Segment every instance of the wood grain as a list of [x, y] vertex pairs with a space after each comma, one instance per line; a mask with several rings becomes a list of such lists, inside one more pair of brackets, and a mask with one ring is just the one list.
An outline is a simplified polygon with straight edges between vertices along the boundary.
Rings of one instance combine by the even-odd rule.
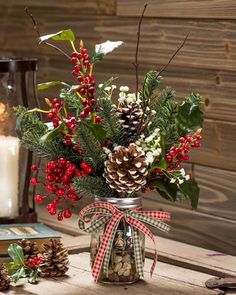
[[139, 16], [141, 12], [142, 8], [145, 3], [148, 3], [148, 7], [147, 11], [145, 15], [151, 17], [157, 17], [180, 18], [207, 18], [220, 19], [218, 18], [227, 19], [236, 19], [236, 4], [234, 0], [173, 0], [151, 0], [147, 1], [143, 0], [117, 0], [117, 14], [124, 16]]

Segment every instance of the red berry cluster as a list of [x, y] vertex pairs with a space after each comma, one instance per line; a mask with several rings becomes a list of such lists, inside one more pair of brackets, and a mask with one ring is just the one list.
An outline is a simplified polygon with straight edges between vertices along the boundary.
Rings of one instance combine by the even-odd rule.
[[27, 262], [30, 267], [35, 267], [39, 266], [42, 262], [42, 258], [37, 256], [33, 258], [29, 258]]
[[190, 150], [190, 147], [197, 148], [199, 148], [201, 145], [199, 141], [200, 139], [201, 141], [202, 137], [197, 131], [194, 135], [188, 135], [184, 137], [179, 138], [179, 143], [178, 147], [174, 146], [172, 147], [166, 155], [166, 161], [169, 165], [167, 169], [172, 170], [176, 167], [176, 168], [180, 167], [181, 163], [181, 162], [189, 160], [189, 156], [188, 154]]
[[[73, 76], [77, 77], [77, 82], [78, 80], [79, 85], [76, 91], [77, 91], [81, 99], [81, 102], [84, 107], [83, 111], [80, 115], [81, 119], [83, 119], [87, 118], [89, 114], [93, 113], [95, 109], [95, 100], [94, 93], [95, 89], [94, 86], [95, 84], [94, 77], [91, 72], [91, 68], [90, 57], [88, 53], [87, 49], [83, 48], [78, 52], [73, 52], [72, 55], [71, 62], [75, 65], [73, 70], [72, 73]], [[94, 118], [97, 123], [101, 123], [101, 118], [95, 114]]]
[[[59, 221], [63, 220], [63, 216], [66, 218], [70, 218], [72, 214], [70, 208], [73, 204], [79, 200], [78, 196], [76, 195], [75, 190], [72, 186], [72, 179], [75, 177], [79, 177], [91, 174], [93, 171], [92, 167], [85, 162], [81, 162], [79, 170], [74, 163], [68, 161], [64, 158], [61, 158], [56, 161], [51, 161], [47, 163], [46, 168], [46, 173], [45, 182], [38, 181], [36, 177], [31, 178], [31, 184], [33, 185], [40, 184], [44, 186], [49, 196], [53, 196], [54, 198], [53, 202], [47, 205], [48, 212], [52, 215], [56, 215]], [[35, 201], [38, 203], [42, 202], [45, 197], [38, 193], [35, 197]], [[58, 205], [62, 205], [67, 209], [59, 211], [57, 210]], [[35, 171], [38, 169], [36, 165], [31, 166], [31, 171]]]
[[52, 101], [52, 103], [50, 111], [47, 116], [48, 119], [52, 120], [53, 124], [53, 127], [56, 128], [58, 127], [61, 120], [60, 113], [62, 106], [63, 108], [64, 102], [56, 98], [55, 97]]

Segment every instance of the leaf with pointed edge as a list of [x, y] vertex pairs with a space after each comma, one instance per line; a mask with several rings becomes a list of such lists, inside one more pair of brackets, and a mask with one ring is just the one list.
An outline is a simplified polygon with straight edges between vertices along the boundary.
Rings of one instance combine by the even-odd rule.
[[39, 39], [39, 43], [41, 43], [50, 39], [55, 40], [64, 41], [68, 41], [73, 42], [75, 41], [75, 37], [73, 31], [70, 29], [66, 29], [68, 30], [63, 30], [53, 34], [50, 34], [42, 36]]
[[5, 263], [4, 266], [7, 270], [8, 269], [10, 275], [11, 275], [17, 272], [17, 271], [21, 265], [22, 264], [20, 264], [16, 261], [11, 261], [13, 262]]
[[94, 64], [102, 60], [105, 56], [107, 54], [111, 52], [116, 48], [123, 44], [125, 42], [121, 41], [111, 41], [107, 40], [106, 42], [99, 44], [95, 45], [95, 49], [93, 54], [92, 55], [91, 59], [91, 63]]
[[104, 143], [104, 142], [106, 138], [106, 131], [102, 125], [100, 124], [94, 123], [96, 124], [89, 124], [88, 126], [90, 130], [94, 136], [100, 143]]
[[25, 274], [25, 270], [22, 266], [21, 268], [17, 270], [17, 272], [12, 275], [11, 278], [14, 283], [16, 283], [21, 277], [25, 277], [26, 273]]
[[175, 202], [177, 197], [178, 187], [175, 183], [171, 184], [163, 181], [157, 181], [156, 184], [156, 189], [162, 197], [173, 202]]
[[19, 264], [22, 265], [25, 263], [25, 259], [22, 247], [17, 244], [13, 243], [12, 245], [11, 243], [8, 249], [8, 253], [10, 257], [14, 260], [14, 262]]
[[61, 123], [58, 127], [48, 132], [41, 137], [40, 140], [41, 143], [45, 143], [50, 142], [56, 138], [64, 129], [64, 123]]
[[37, 90], [44, 90], [54, 86], [60, 85], [65, 87], [67, 88], [71, 87], [71, 86], [64, 82], [58, 81], [51, 81], [49, 82], [37, 84]]
[[179, 188], [183, 194], [191, 200], [191, 206], [193, 210], [196, 210], [198, 205], [199, 195], [200, 190], [198, 186], [198, 185], [194, 179], [188, 179], [190, 180], [186, 181], [179, 186]]

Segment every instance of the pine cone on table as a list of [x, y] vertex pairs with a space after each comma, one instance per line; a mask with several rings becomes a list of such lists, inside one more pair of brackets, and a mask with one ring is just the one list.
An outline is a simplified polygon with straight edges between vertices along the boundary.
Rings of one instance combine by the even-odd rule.
[[119, 120], [124, 129], [124, 131], [126, 135], [129, 140], [129, 142], [132, 142], [135, 136], [137, 129], [137, 128], [141, 122], [141, 120], [143, 113], [139, 103], [135, 102], [130, 102], [130, 103], [125, 100], [124, 101], [120, 103], [116, 110]]
[[38, 255], [39, 251], [37, 243], [30, 240], [22, 239], [24, 240], [21, 240], [17, 241], [17, 244], [22, 247], [25, 257], [26, 261], [27, 260], [31, 258], [35, 258]]
[[68, 266], [69, 262], [68, 257], [68, 251], [58, 239], [52, 239], [51, 238], [50, 243], [44, 243], [42, 246], [43, 250], [41, 254], [39, 254], [39, 257], [41, 257], [43, 262], [40, 265], [41, 276], [46, 277], [56, 277], [63, 276], [68, 270]]
[[8, 276], [8, 270], [2, 265], [4, 264], [0, 264], [0, 291], [3, 291], [8, 289], [10, 285], [10, 278]]
[[131, 193], [139, 190], [142, 186], [146, 184], [146, 176], [148, 175], [146, 158], [144, 152], [133, 143], [127, 148], [123, 146], [117, 147], [115, 151], [109, 155], [109, 159], [105, 163], [105, 171], [104, 176], [109, 186], [119, 192], [124, 192]]

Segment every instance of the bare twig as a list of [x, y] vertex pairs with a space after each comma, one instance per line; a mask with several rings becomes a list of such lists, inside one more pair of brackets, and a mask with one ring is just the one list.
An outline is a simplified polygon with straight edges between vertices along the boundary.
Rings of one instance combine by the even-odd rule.
[[[41, 36], [40, 32], [38, 26], [38, 25], [35, 19], [30, 11], [28, 7], [24, 7], [26, 8], [24, 9], [27, 15], [31, 18], [33, 25], [33, 27], [37, 34], [40, 39]], [[68, 54], [58, 47], [46, 41], [43, 41], [41, 42], [57, 50], [65, 56], [70, 59], [71, 58]]]
[[160, 76], [162, 72], [164, 72], [169, 65], [181, 49], [182, 49], [186, 42], [189, 36], [190, 32], [189, 32], [186, 36], [184, 40], [183, 40], [181, 44], [173, 54], [169, 60], [162, 68], [158, 73], [156, 77], [156, 79]]
[[133, 64], [135, 68], [136, 76], [136, 101], [138, 97], [139, 82], [138, 71], [139, 66], [138, 61], [138, 53], [139, 49], [140, 39], [141, 26], [145, 11], [147, 7], [147, 4], [145, 4], [143, 9], [142, 14], [139, 21], [138, 27], [137, 38], [137, 42], [135, 56], [135, 62], [134, 60]]

